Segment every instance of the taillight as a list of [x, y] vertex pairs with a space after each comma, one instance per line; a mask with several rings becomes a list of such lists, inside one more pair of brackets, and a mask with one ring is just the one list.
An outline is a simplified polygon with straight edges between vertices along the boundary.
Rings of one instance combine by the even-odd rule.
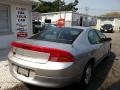
[[74, 56], [70, 53], [66, 51], [55, 49], [53, 51], [52, 49], [50, 55], [49, 59], [50, 61], [61, 62], [74, 62]]
[[74, 60], [75, 60], [73, 55], [70, 53], [66, 51], [58, 49], [50, 48], [46, 47], [38, 46], [27, 44], [22, 43], [18, 42], [12, 42], [11, 46], [12, 44], [12, 47], [15, 47], [29, 50], [41, 52], [49, 53], [50, 54], [49, 59], [49, 61], [58, 62], [74, 62]]

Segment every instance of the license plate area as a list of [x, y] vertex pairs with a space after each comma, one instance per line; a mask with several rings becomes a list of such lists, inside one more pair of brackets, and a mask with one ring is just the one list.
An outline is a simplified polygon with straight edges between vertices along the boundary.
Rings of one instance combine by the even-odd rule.
[[26, 77], [29, 77], [30, 71], [29, 69], [21, 67], [18, 67], [17, 69], [17, 73]]

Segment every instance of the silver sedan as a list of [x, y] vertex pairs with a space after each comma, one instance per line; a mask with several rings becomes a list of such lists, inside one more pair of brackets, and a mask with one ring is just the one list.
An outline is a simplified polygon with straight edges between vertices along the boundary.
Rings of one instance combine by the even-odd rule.
[[81, 86], [83, 83], [86, 87], [88, 85], [91, 79], [93, 68], [105, 57], [110, 55], [111, 45], [111, 38], [106, 37], [104, 34], [97, 30], [91, 28], [85, 27], [64, 27], [60, 28], [55, 28], [48, 30], [43, 31], [27, 39], [12, 42], [12, 48], [8, 55], [8, 57], [10, 65], [10, 71], [13, 76], [19, 80], [29, 84], [46, 87], [62, 87], [70, 84], [74, 82], [81, 82]]

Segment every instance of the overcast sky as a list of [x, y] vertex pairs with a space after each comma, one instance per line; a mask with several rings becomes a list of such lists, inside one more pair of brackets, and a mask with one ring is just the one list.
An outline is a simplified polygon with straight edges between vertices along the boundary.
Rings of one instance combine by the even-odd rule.
[[[88, 8], [88, 12], [87, 13], [91, 15], [100, 15], [108, 12], [115, 11], [119, 11], [120, 13], [120, 0], [79, 0], [79, 4], [77, 6], [79, 10], [77, 11], [81, 13], [86, 13], [85, 8], [87, 7]], [[64, 0], [66, 3], [72, 2], [75, 0]], [[55, 1], [53, 0], [43, 0], [46, 1]]]

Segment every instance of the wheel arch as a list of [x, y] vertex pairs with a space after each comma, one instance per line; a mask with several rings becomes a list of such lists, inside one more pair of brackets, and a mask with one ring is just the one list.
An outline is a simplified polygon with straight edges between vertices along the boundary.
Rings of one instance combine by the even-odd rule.
[[89, 63], [91, 63], [94, 68], [95, 64], [95, 58], [93, 57], [91, 58], [90, 58], [88, 62], [87, 61], [87, 65]]

